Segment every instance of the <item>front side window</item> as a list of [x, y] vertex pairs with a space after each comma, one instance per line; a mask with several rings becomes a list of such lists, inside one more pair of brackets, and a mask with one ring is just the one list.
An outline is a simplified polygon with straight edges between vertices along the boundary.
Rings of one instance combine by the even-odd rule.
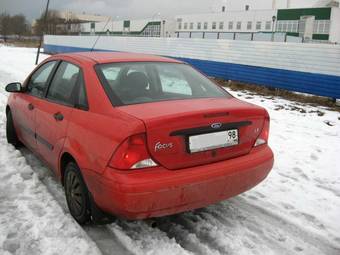
[[266, 30], [270, 30], [271, 28], [271, 21], [266, 21], [265, 28]]
[[186, 21], [184, 24], [184, 29], [187, 29], [188, 27], [188, 23]]
[[[96, 66], [96, 70], [100, 80], [107, 94], [113, 105], [124, 105], [171, 100], [225, 97], [231, 96], [224, 90], [220, 88], [203, 75], [188, 65], [184, 64], [176, 63], [148, 62], [129, 62], [127, 63], [119, 63], [101, 64]], [[119, 73], [114, 81], [111, 78], [110, 70], [115, 70], [119, 68]]]
[[44, 97], [45, 91], [47, 87], [48, 84], [47, 84], [52, 71], [55, 66], [57, 62], [58, 61], [50, 61], [41, 66], [31, 77], [28, 83], [27, 88], [27, 93], [38, 97]]
[[212, 25], [212, 29], [215, 30], [216, 28], [216, 22], [213, 22]]
[[194, 25], [195, 24], [191, 22], [190, 25], [190, 29], [192, 30]]
[[198, 22], [197, 25], [197, 29], [200, 30], [201, 28], [201, 22]]
[[219, 24], [219, 28], [221, 31], [224, 27], [224, 22], [220, 22]]
[[56, 73], [54, 77], [48, 90], [47, 97], [48, 98], [61, 103], [73, 106], [77, 97], [77, 87], [76, 87], [80, 73], [81, 75], [80, 68], [72, 64], [66, 62], [62, 62], [58, 68]]

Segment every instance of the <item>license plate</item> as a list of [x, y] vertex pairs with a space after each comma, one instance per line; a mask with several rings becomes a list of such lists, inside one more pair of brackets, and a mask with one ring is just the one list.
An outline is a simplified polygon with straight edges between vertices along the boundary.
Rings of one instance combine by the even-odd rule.
[[189, 137], [189, 149], [191, 153], [203, 151], [232, 146], [238, 144], [238, 130], [236, 129], [232, 129], [230, 130], [198, 135], [190, 136]]

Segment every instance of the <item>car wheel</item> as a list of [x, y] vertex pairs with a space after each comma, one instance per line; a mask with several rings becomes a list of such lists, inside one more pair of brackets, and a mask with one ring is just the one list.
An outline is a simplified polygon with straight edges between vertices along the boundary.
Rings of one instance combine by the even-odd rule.
[[15, 128], [14, 127], [12, 115], [11, 111], [8, 111], [6, 115], [7, 119], [6, 124], [6, 133], [7, 141], [8, 143], [14, 145], [12, 146], [18, 147], [22, 144], [21, 143], [18, 138], [16, 132]]
[[64, 185], [66, 198], [69, 210], [71, 214], [74, 218], [79, 224], [84, 224], [90, 221], [91, 216], [90, 209], [89, 193], [85, 183], [81, 175], [80, 170], [75, 162], [69, 162], [66, 167], [64, 177]]

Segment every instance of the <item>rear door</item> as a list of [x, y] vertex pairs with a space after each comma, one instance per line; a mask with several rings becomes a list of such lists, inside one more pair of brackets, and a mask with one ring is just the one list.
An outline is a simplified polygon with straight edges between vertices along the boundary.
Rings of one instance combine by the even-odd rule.
[[67, 132], [68, 125], [70, 120], [73, 109], [75, 107], [78, 96], [80, 86], [83, 82], [81, 69], [77, 65], [63, 61], [60, 64], [50, 84], [45, 98], [38, 101], [36, 108], [36, 132], [37, 146], [40, 154], [51, 166], [56, 167], [58, 163], [58, 157], [63, 147]]
[[31, 76], [28, 81], [26, 85], [26, 93], [18, 93], [15, 100], [16, 108], [15, 106], [14, 119], [16, 124], [17, 124], [21, 139], [23, 139], [26, 145], [35, 150], [37, 146], [35, 137], [35, 133], [36, 105], [38, 100], [39, 102], [39, 98], [43, 98], [48, 84], [53, 72], [57, 65], [57, 61], [51, 61], [44, 64], [37, 69]]

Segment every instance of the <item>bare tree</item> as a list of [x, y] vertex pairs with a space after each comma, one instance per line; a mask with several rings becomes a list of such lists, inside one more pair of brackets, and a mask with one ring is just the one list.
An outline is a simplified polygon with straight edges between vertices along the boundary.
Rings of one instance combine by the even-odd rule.
[[6, 13], [2, 13], [1, 15], [0, 13], [0, 34], [2, 34], [4, 38], [4, 41], [6, 41], [9, 35], [18, 35], [20, 39], [22, 35], [28, 34], [28, 25], [25, 16], [21, 14], [19, 15], [10, 16], [10, 15]]
[[16, 15], [11, 17], [11, 31], [14, 35], [18, 35], [20, 40], [20, 38], [21, 36], [27, 34], [28, 30], [28, 26], [27, 23], [26, 18], [24, 15], [20, 14], [21, 15]]
[[5, 42], [7, 41], [7, 36], [12, 33], [11, 32], [10, 29], [11, 29], [10, 25], [10, 21], [11, 17], [6, 13], [2, 13], [0, 16], [0, 35], [1, 33], [3, 37]]

